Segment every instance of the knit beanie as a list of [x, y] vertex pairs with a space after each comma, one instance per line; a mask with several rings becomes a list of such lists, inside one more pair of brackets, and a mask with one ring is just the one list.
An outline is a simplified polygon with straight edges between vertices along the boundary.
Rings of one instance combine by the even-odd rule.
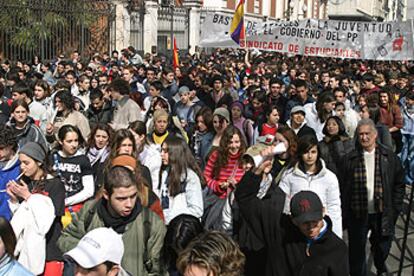
[[213, 116], [218, 115], [222, 117], [228, 121], [226, 122], [230, 122], [230, 116], [229, 112], [226, 108], [222, 107], [219, 107], [214, 110]]
[[46, 153], [42, 146], [40, 144], [33, 142], [28, 142], [21, 148], [19, 152], [28, 156], [36, 161], [41, 162], [39, 163], [44, 164], [45, 163]]

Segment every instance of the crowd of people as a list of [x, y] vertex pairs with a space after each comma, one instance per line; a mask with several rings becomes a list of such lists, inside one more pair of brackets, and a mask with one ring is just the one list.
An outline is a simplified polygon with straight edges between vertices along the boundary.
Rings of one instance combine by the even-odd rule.
[[35, 56], [32, 61], [1, 60], [0, 81], [0, 275], [165, 275], [178, 276], [295, 275], [368, 276], [366, 244], [369, 237], [377, 275], [389, 275], [386, 262], [395, 232], [395, 225], [402, 208], [406, 185], [414, 180], [414, 64], [407, 62], [387, 62], [291, 56], [268, 52], [251, 52], [240, 49], [217, 49], [210, 54], [198, 53], [181, 57], [179, 66], [172, 68], [169, 59], [160, 54], [139, 55], [132, 46], [119, 52], [97, 53], [88, 59], [76, 51], [47, 62]]

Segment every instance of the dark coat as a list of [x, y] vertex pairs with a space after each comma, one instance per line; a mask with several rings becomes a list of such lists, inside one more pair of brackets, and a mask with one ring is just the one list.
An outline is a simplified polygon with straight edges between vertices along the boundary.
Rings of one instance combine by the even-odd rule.
[[335, 174], [339, 173], [338, 172], [338, 166], [341, 158], [354, 149], [354, 140], [347, 137], [342, 136], [332, 137], [326, 137], [319, 143], [320, 157], [325, 161], [326, 167], [330, 170]]
[[280, 221], [284, 207], [285, 195], [283, 191], [278, 187], [272, 186], [265, 197], [262, 199], [257, 198], [257, 193], [260, 187], [261, 177], [251, 172], [247, 172], [240, 181], [235, 191], [235, 198], [239, 207], [240, 216], [242, 220], [243, 225], [239, 225], [238, 236], [238, 241], [242, 249], [253, 250], [257, 251], [264, 249], [266, 257], [266, 264], [264, 276], [284, 276], [289, 275], [283, 255], [283, 251], [281, 245], [281, 232]]
[[[393, 151], [379, 144], [376, 149], [380, 151], [380, 166], [382, 179], [383, 191], [384, 210], [382, 216], [381, 229], [382, 227], [381, 233], [385, 236], [393, 235], [395, 223], [402, 208], [405, 187], [403, 181], [403, 171], [400, 160]], [[339, 172], [338, 177], [340, 183], [342, 207], [342, 214], [345, 228], [346, 226], [353, 221], [347, 221], [350, 215], [352, 202], [351, 201], [354, 172], [358, 163], [358, 159], [363, 153], [361, 149], [358, 147], [343, 157], [340, 163], [341, 165], [338, 171]]]
[[[283, 237], [283, 248], [289, 271], [286, 275], [299, 276], [349, 276], [348, 254], [348, 250], [343, 240], [342, 240], [332, 232], [332, 223], [328, 216], [324, 218], [328, 228], [324, 234], [318, 239], [313, 241], [310, 245], [306, 237], [300, 232], [299, 228], [292, 223], [291, 216], [283, 215], [281, 222]], [[309, 256], [307, 254], [308, 250]]]
[[91, 105], [87, 110], [86, 117], [87, 117], [89, 121], [90, 127], [92, 130], [98, 123], [106, 124], [111, 122], [113, 117], [113, 109], [110, 102], [105, 102], [104, 106], [102, 108], [99, 112], [95, 112]]
[[316, 138], [316, 133], [314, 129], [305, 124], [305, 125], [302, 126], [298, 132], [297, 135], [298, 138], [308, 135], [310, 135]]

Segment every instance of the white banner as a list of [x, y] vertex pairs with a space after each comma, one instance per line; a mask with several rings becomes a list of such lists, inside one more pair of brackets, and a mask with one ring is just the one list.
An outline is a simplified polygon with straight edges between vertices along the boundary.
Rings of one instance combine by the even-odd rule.
[[410, 60], [414, 59], [413, 34], [413, 25], [411, 21], [399, 22], [370, 22], [308, 19], [296, 21], [270, 21], [264, 22], [258, 19], [249, 20], [245, 18], [246, 40], [237, 45], [231, 38], [229, 33], [232, 15], [219, 12], [208, 12], [201, 28], [200, 47], [238, 47], [281, 52], [300, 55], [358, 59], [389, 60]]

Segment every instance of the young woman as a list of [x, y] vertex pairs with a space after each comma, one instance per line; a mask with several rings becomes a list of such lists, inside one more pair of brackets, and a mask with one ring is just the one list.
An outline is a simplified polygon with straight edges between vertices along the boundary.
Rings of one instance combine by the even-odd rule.
[[129, 130], [130, 130], [135, 139], [137, 150], [137, 157], [141, 164], [149, 169], [151, 175], [152, 183], [149, 183], [153, 189], [157, 188], [159, 176], [159, 172], [162, 163], [160, 153], [159, 147], [154, 144], [149, 142], [147, 138], [147, 132], [145, 123], [141, 121], [136, 121], [129, 124]]
[[333, 231], [340, 237], [342, 237], [342, 223], [341, 204], [339, 186], [337, 178], [330, 170], [326, 168], [324, 161], [320, 157], [320, 152], [318, 148], [318, 141], [312, 136], [304, 136], [299, 139], [296, 161], [293, 167], [287, 170], [282, 177], [279, 186], [284, 192], [286, 196], [284, 211], [286, 214], [290, 213], [290, 199], [297, 193], [304, 190], [309, 190], [315, 192], [320, 198], [326, 210], [327, 215], [331, 218], [333, 226]]
[[[20, 207], [17, 198], [25, 199], [26, 203], [29, 208], [33, 208], [38, 211], [43, 213], [32, 216], [32, 211], [25, 214], [33, 217], [34, 221], [29, 221], [28, 218], [18, 217], [18, 208], [12, 219], [13, 229], [22, 231], [22, 235], [18, 235], [19, 241], [25, 243], [20, 249], [20, 257], [24, 260], [29, 259], [31, 264], [35, 263], [33, 260], [34, 256], [41, 255], [45, 256], [46, 263], [44, 275], [61, 275], [60, 271], [63, 267], [62, 253], [58, 248], [56, 243], [62, 229], [61, 218], [64, 215], [65, 189], [59, 178], [55, 177], [48, 172], [46, 153], [42, 146], [37, 143], [29, 142], [19, 150], [20, 169], [24, 174], [19, 184], [13, 181], [9, 184], [8, 191], [12, 200], [11, 209], [23, 207], [23, 202]], [[36, 194], [47, 195], [51, 200], [53, 204], [53, 210], [52, 217], [48, 211], [49, 207], [42, 210], [42, 204], [36, 205], [30, 201], [31, 194]], [[45, 252], [39, 251], [43, 248], [47, 248]], [[47, 223], [51, 223], [51, 227], [47, 228]], [[32, 235], [36, 233], [37, 240]], [[46, 238], [46, 244], [44, 244], [44, 238]]]
[[63, 221], [64, 227], [71, 219], [71, 214], [79, 211], [83, 205], [84, 202], [93, 196], [95, 187], [93, 173], [89, 159], [84, 153], [82, 146], [84, 141], [77, 127], [70, 125], [63, 125], [59, 130], [58, 134], [59, 144], [58, 148], [50, 155], [53, 163], [53, 169], [65, 186], [66, 193], [65, 197], [66, 215]]
[[8, 124], [15, 131], [18, 144], [20, 148], [30, 141], [39, 143], [43, 146], [45, 150], [49, 147], [45, 137], [43, 133], [30, 116], [29, 118], [29, 107], [25, 100], [20, 99], [13, 102], [11, 106], [11, 118]]
[[163, 143], [161, 149], [162, 166], [160, 171], [159, 184], [155, 192], [161, 200], [161, 205], [163, 209], [166, 224], [168, 224], [172, 219], [181, 214], [190, 214], [200, 219], [203, 214], [203, 204], [202, 187], [203, 179], [199, 177], [202, 173], [189, 148], [185, 141], [173, 136], [169, 136]]
[[[114, 135], [111, 146], [111, 150], [109, 160], [113, 160], [116, 156], [123, 155], [128, 155], [137, 158], [137, 148], [134, 135], [132, 134], [130, 130], [126, 129], [119, 129]], [[152, 181], [151, 174], [148, 168], [140, 163], [138, 165], [142, 176], [146, 185], [151, 188]]]
[[196, 119], [196, 123], [195, 130], [190, 143], [190, 147], [201, 169], [204, 170], [208, 153], [214, 136], [213, 119], [213, 113], [209, 107], [202, 107], [197, 113], [195, 117]]
[[251, 145], [254, 143], [253, 136], [254, 129], [253, 128], [253, 121], [244, 117], [244, 107], [242, 103], [240, 102], [233, 102], [231, 106], [231, 113], [233, 125], [239, 129], [240, 130], [247, 145]]
[[15, 275], [28, 276], [32, 276], [33, 274], [21, 265], [18, 261], [14, 259], [14, 253], [16, 245], [16, 237], [12, 228], [9, 222], [4, 218], [0, 216], [0, 275]]
[[350, 138], [346, 132], [344, 124], [340, 118], [336, 116], [330, 116], [327, 120], [323, 130], [324, 138], [319, 144], [321, 158], [325, 161], [326, 167], [330, 170], [335, 174], [339, 173], [337, 168], [342, 157], [354, 149], [354, 141]]
[[255, 141], [259, 136], [263, 136], [270, 135], [275, 136], [279, 127], [280, 127], [279, 121], [280, 119], [280, 115], [277, 107], [275, 106], [271, 106], [271, 107], [265, 110], [265, 114], [266, 120], [262, 123], [259, 122], [258, 125], [255, 130], [255, 135], [254, 133]]
[[109, 156], [111, 150], [110, 146], [112, 141], [113, 132], [109, 125], [105, 124], [98, 124], [92, 131], [88, 143], [87, 153], [86, 154], [91, 164], [93, 172], [94, 177], [95, 189], [95, 194], [99, 191], [103, 184], [104, 177], [103, 171], [105, 167], [105, 164]]
[[215, 132], [212, 142], [210, 146], [210, 152], [213, 152], [212, 151], [220, 146], [220, 142], [224, 132], [229, 125], [230, 123], [230, 116], [229, 111], [225, 108], [221, 107], [215, 109], [213, 115], [213, 125]]
[[220, 147], [212, 152], [209, 158], [204, 172], [204, 176], [207, 184], [210, 189], [213, 190], [216, 195], [221, 198], [226, 198], [229, 191], [233, 190], [244, 174], [244, 170], [241, 163], [241, 158], [246, 149], [246, 145], [239, 130], [232, 126], [228, 126], [224, 132], [220, 143]]
[[59, 131], [60, 127], [64, 125], [69, 125], [76, 126], [80, 131], [83, 140], [87, 140], [90, 134], [89, 120], [82, 114], [78, 111], [74, 110], [74, 101], [70, 91], [66, 90], [61, 90], [56, 93], [54, 98], [55, 114], [49, 118], [49, 123], [46, 128], [46, 137], [50, 143], [56, 141], [56, 135]]

